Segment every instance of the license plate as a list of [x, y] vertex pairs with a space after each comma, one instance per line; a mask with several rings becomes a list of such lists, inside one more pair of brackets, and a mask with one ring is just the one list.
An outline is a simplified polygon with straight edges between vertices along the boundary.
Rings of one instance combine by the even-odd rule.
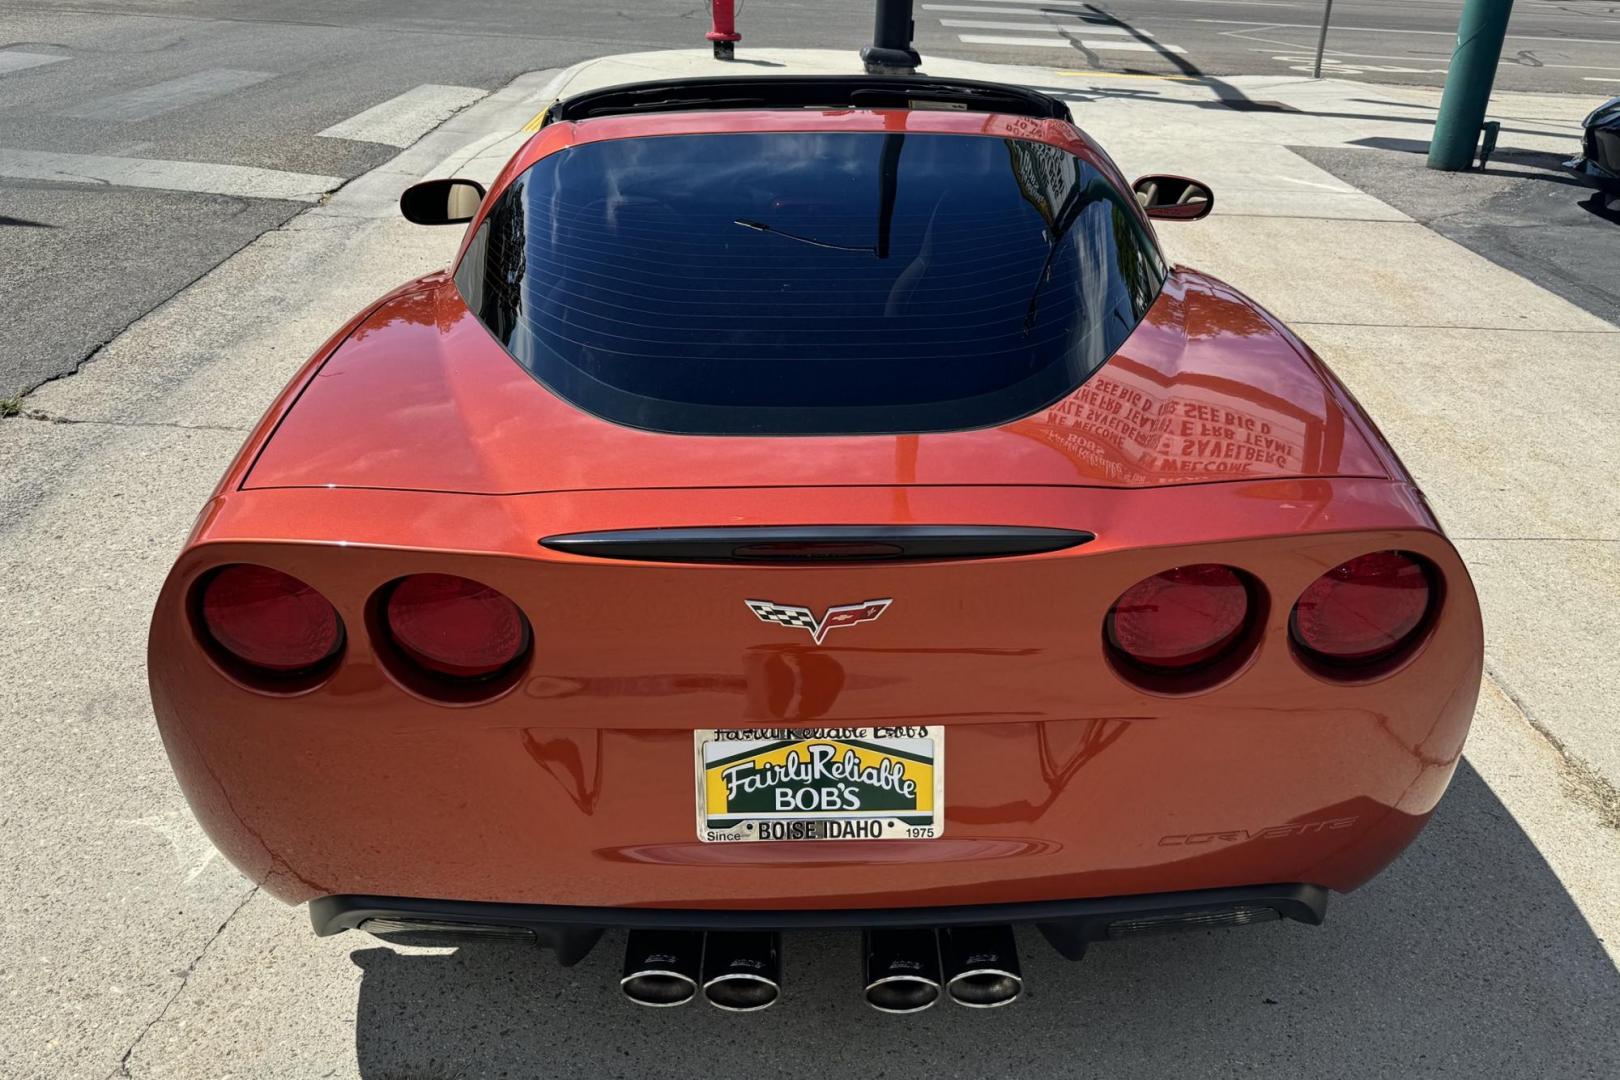
[[705, 842], [930, 839], [943, 834], [943, 726], [879, 726], [808, 729], [803, 728], [705, 729], [694, 732], [698, 838]]

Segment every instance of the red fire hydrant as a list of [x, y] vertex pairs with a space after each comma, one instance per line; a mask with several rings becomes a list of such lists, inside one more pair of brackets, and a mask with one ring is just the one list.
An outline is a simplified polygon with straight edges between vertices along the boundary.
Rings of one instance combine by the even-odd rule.
[[713, 28], [706, 34], [706, 38], [713, 43], [713, 57], [718, 60], [730, 60], [734, 58], [734, 43], [740, 40], [741, 36], [735, 28], [734, 0], [711, 0], [711, 7]]

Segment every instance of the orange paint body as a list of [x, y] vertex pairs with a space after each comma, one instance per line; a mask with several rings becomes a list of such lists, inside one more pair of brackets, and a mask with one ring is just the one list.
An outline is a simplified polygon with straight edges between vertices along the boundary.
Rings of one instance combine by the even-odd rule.
[[[1472, 715], [1481, 667], [1481, 621], [1467, 572], [1401, 465], [1333, 376], [1280, 324], [1228, 286], [1180, 268], [1122, 349], [1067, 400], [1002, 427], [939, 434], [795, 438], [697, 437], [628, 430], [558, 400], [503, 352], [441, 274], [407, 285], [341, 331], [292, 382], [231, 466], [175, 565], [153, 615], [149, 662], [155, 710], [173, 766], [200, 822], [237, 867], [287, 902], [343, 893], [606, 907], [794, 908], [909, 907], [1097, 897], [1282, 882], [1353, 889], [1389, 862], [1421, 828], [1451, 778]], [[701, 844], [694, 834], [693, 729], [761, 725], [932, 724], [946, 727], [945, 833], [927, 841]], [[814, 566], [674, 565], [600, 560], [543, 549], [537, 539], [562, 533], [685, 525], [1038, 525], [1095, 532], [1094, 542], [1052, 554], [958, 562]], [[1147, 690], [1108, 657], [1101, 628], [1110, 604], [1134, 582], [1170, 567], [1205, 561], [1236, 566], [1261, 585], [1257, 638], [1245, 661], [1218, 684], [1180, 695]], [[492, 692], [456, 702], [426, 696], [377, 639], [375, 597], [389, 582], [416, 571], [461, 574], [505, 592], [533, 623], [533, 653]], [[1389, 548], [1421, 554], [1439, 572], [1444, 598], [1422, 642], [1402, 664], [1365, 680], [1325, 679], [1298, 659], [1287, 629], [1292, 603], [1319, 574], [1355, 555]], [[274, 693], [243, 683], [199, 645], [190, 600], [202, 575], [233, 561], [265, 564], [303, 579], [334, 603], [348, 632], [340, 662], [317, 682]], [[545, 127], [508, 166], [491, 195], [541, 156], [585, 140], [701, 131], [876, 130], [949, 131], [1048, 141], [1094, 163], [1128, 191], [1114, 167], [1069, 124], [942, 112], [804, 111], [623, 117]], [[894, 598], [882, 619], [834, 632], [825, 642], [757, 620], [742, 601], [757, 596], [821, 609], [877, 596]]]

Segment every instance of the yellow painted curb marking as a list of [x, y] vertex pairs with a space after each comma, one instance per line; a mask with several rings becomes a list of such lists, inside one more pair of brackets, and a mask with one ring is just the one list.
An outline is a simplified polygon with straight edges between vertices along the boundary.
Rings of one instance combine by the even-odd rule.
[[538, 131], [543, 124], [547, 113], [554, 102], [549, 102], [522, 127], [521, 131], [525, 134], [532, 134]]

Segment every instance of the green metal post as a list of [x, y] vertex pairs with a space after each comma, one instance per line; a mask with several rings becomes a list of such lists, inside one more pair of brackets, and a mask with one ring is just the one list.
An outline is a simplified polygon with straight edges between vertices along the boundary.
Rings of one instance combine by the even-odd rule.
[[1465, 170], [1472, 165], [1508, 25], [1513, 0], [1466, 0], [1460, 18], [1457, 40], [1448, 73], [1428, 158], [1428, 168], [1449, 171]]

